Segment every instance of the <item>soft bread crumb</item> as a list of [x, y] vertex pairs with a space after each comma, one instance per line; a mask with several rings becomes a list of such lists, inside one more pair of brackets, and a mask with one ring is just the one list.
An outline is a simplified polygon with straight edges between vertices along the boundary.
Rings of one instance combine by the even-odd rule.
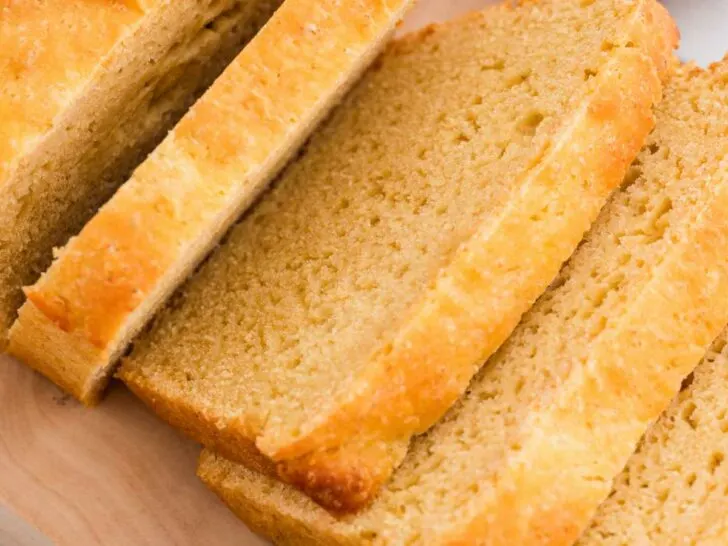
[[[570, 545], [579, 537], [643, 434], [669, 402], [728, 319], [728, 310], [718, 303], [728, 298], [728, 225], [722, 220], [728, 199], [727, 144], [725, 114], [728, 62], [706, 72], [688, 66], [672, 79], [658, 113], [658, 125], [624, 183], [555, 282], [523, 320], [514, 333], [475, 378], [460, 402], [430, 432], [416, 439], [402, 465], [369, 508], [338, 521], [294, 489], [206, 452], [201, 459], [200, 476], [254, 529], [282, 544], [375, 544], [386, 545], [479, 544], [498, 545], [527, 544]], [[712, 536], [725, 503], [723, 429], [726, 411], [713, 408], [724, 403], [725, 359], [711, 354], [689, 388], [646, 439], [581, 545], [666, 544], [677, 536], [692, 536], [687, 528], [695, 522], [703, 536]], [[712, 351], [723, 350], [720, 340]]]

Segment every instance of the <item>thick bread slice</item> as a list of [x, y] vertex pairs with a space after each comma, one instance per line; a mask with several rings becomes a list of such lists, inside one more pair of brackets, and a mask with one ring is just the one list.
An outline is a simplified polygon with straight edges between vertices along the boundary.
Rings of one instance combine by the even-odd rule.
[[[714, 343], [693, 375], [684, 383], [685, 387], [666, 412], [644, 437], [638, 449], [614, 484], [609, 499], [602, 504], [589, 528], [576, 546], [606, 546], [677, 545], [722, 546], [728, 543], [728, 465], [724, 462], [728, 451], [728, 330], [724, 330]], [[704, 109], [704, 103], [712, 93], [715, 103], [715, 120], [705, 128], [722, 149], [724, 160], [716, 169], [716, 176], [725, 177], [728, 166], [728, 59], [712, 68], [724, 81], [695, 103], [697, 108]], [[696, 78], [695, 87], [710, 85], [712, 80], [700, 82]], [[711, 142], [696, 141], [695, 146], [702, 147]], [[717, 300], [715, 305], [724, 306], [724, 302]]]
[[674, 546], [682, 545], [723, 546], [728, 543], [728, 465], [724, 462], [728, 451], [728, 331], [723, 331], [681, 393], [642, 440], [639, 448], [615, 482], [609, 499], [602, 504], [588, 529], [576, 546], [638, 546], [645, 545]]
[[613, 196], [587, 237], [554, 283], [471, 384], [466, 395], [435, 427], [414, 441], [406, 459], [371, 505], [356, 515], [337, 520], [293, 488], [207, 453], [202, 459], [200, 474], [254, 529], [276, 539], [279, 544], [360, 544], [401, 545], [472, 544], [492, 546], [570, 545], [580, 536], [650, 424], [661, 414], [728, 320], [728, 208], [728, 139], [726, 111], [728, 62], [708, 73], [691, 67], [674, 77], [659, 108], [656, 129], [625, 181], [625, 187]]
[[120, 190], [60, 253], [54, 263], [36, 284], [25, 291], [28, 297], [10, 334], [10, 352], [50, 378], [88, 405], [97, 401], [112, 374], [114, 364], [132, 338], [177, 285], [187, 276], [236, 218], [245, 209], [376, 54], [412, 0], [287, 0], [266, 26]]
[[279, 474], [334, 509], [352, 510], [367, 502], [403, 456], [411, 435], [429, 427], [464, 391], [473, 374], [509, 334], [521, 316], [548, 285], [583, 236], [613, 188], [618, 185], [653, 124], [651, 108], [661, 93], [658, 72], [667, 73], [677, 35], [668, 14], [654, 1], [550, 0], [514, 7], [510, 3], [410, 36], [392, 46], [264, 199], [256, 206], [140, 342], [121, 370], [123, 380], [162, 415], [207, 445], [250, 465], [270, 469], [275, 460]]
[[169, 128], [270, 16], [280, 0], [16, 0], [0, 5], [0, 221], [0, 350], [6, 345], [8, 331], [24, 298], [20, 287], [34, 282], [53, 259], [52, 249], [68, 241], [164, 135]]

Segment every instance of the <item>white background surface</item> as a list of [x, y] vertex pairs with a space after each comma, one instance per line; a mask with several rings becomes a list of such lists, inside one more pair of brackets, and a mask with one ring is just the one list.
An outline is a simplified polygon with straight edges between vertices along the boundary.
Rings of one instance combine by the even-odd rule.
[[682, 38], [680, 56], [684, 61], [693, 60], [706, 67], [710, 62], [721, 60], [728, 49], [728, 0], [662, 0], [680, 25]]

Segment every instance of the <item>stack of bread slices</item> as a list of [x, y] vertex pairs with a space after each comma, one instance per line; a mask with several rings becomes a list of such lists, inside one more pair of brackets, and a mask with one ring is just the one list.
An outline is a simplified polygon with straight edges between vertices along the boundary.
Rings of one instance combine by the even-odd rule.
[[[0, 32], [0, 71], [9, 71], [0, 88], [0, 131], [12, 145], [0, 151], [0, 199], [7, 212], [0, 238], [0, 337], [7, 350], [89, 406], [98, 402], [114, 374], [164, 419], [204, 445], [198, 475], [251, 529], [283, 545], [596, 545], [728, 544], [728, 461], [728, 401], [723, 383], [728, 371], [728, 60], [704, 70], [675, 60], [679, 34], [668, 12], [655, 0], [534, 0], [503, 3], [383, 44], [412, 3], [408, 0], [317, 0], [125, 3], [111, 11], [105, 4], [47, 2], [45, 14], [31, 0], [19, 0], [6, 9], [16, 34]], [[28, 52], [19, 29], [38, 33], [53, 9], [63, 22], [48, 42], [86, 21], [107, 40], [95, 50], [80, 42]], [[140, 160], [200, 90], [228, 62], [227, 68], [145, 160]], [[51, 84], [60, 89], [40, 112], [21, 109]], [[233, 61], [232, 53], [280, 3], [278, 10]], [[139, 67], [151, 40], [157, 48], [153, 63]], [[74, 80], [53, 62], [76, 63]], [[141, 128], [138, 109], [153, 112]]]

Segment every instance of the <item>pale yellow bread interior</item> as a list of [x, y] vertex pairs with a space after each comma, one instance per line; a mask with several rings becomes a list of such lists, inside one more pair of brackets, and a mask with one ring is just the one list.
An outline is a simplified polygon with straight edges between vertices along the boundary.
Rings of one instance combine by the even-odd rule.
[[[728, 136], [725, 132], [728, 62], [705, 71], [688, 65], [673, 78], [658, 109], [657, 126], [631, 170], [561, 274], [501, 348], [481, 370], [457, 405], [429, 432], [415, 439], [402, 465], [368, 508], [338, 521], [293, 487], [207, 452], [201, 460], [200, 476], [254, 529], [282, 544], [361, 544], [400, 545], [475, 544], [492, 546], [531, 545], [569, 546], [579, 538], [647, 429], [668, 405], [728, 320], [728, 238], [725, 210], [728, 205]], [[620, 501], [643, 496], [647, 507], [658, 505], [654, 513], [636, 514], [624, 522], [665, 520], [665, 531], [655, 541], [617, 540], [603, 544], [671, 544], [668, 531], [691, 517], [676, 511], [682, 500], [691, 497], [690, 482], [697, 488], [720, 479], [709, 474], [711, 464], [722, 473], [720, 443], [712, 463], [712, 446], [701, 459], [691, 459], [698, 442], [682, 450], [686, 470], [700, 463], [700, 473], [662, 471], [655, 455], [661, 446], [644, 446], [653, 455], [636, 458], [630, 477], [646, 472], [630, 490], [621, 478], [608, 511], [629, 510]], [[654, 473], [674, 482], [675, 505], [668, 497], [659, 502], [662, 482], [656, 479], [652, 493], [639, 488]], [[718, 434], [722, 421], [701, 413], [696, 404], [679, 403], [699, 423]], [[720, 393], [724, 385], [717, 377], [709, 383]], [[722, 484], [712, 494], [719, 498], [725, 491]], [[690, 434], [690, 423], [680, 423], [681, 428]], [[619, 525], [615, 519], [606, 531]], [[667, 438], [667, 433], [647, 437]]]

